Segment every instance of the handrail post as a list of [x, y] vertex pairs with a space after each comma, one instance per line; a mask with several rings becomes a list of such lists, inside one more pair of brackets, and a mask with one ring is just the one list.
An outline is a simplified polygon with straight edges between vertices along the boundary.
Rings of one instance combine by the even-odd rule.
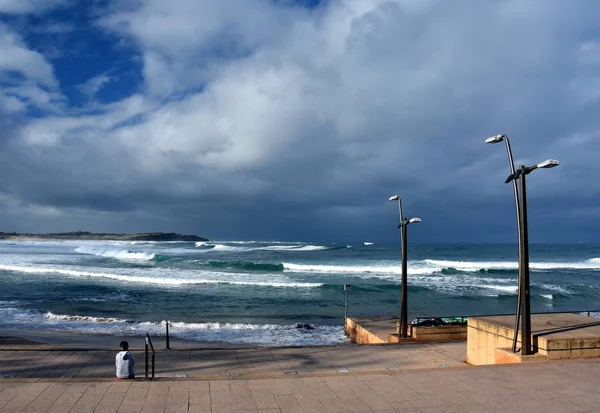
[[351, 286], [350, 284], [344, 284], [345, 299], [344, 314], [344, 324], [346, 323], [348, 306], [348, 298], [349, 290]]
[[155, 375], [155, 350], [149, 335], [146, 332], [145, 343], [145, 376], [144, 380], [148, 379], [149, 365], [149, 361], [148, 359], [149, 347], [152, 351], [152, 366], [151, 379], [154, 379]]
[[166, 349], [170, 349], [169, 329], [169, 325], [170, 321], [168, 319], [166, 322]]
[[148, 378], [148, 362], [149, 344], [149, 340], [147, 336], [146, 335], [145, 342], [145, 373], [144, 380], [147, 380]]

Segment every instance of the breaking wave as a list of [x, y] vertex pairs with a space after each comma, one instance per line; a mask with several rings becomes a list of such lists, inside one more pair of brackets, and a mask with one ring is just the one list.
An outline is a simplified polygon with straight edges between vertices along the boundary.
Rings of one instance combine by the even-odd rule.
[[156, 256], [156, 253], [136, 252], [125, 250], [116, 250], [96, 248], [94, 247], [81, 246], [77, 248], [74, 251], [82, 254], [86, 254], [122, 260], [149, 261], [153, 260]]
[[[83, 271], [52, 267], [37, 267], [6, 265], [0, 265], [0, 270], [12, 271], [33, 274], [54, 274], [78, 277], [87, 277], [111, 279], [123, 282], [177, 286], [199, 284], [219, 284], [242, 285], [269, 287], [284, 287], [308, 288], [320, 287], [324, 284], [318, 283], [296, 282], [290, 282], [283, 279], [279, 281], [247, 281], [228, 279], [190, 278], [171, 278], [163, 276], [152, 277], [148, 276], [132, 275]], [[237, 274], [214, 274], [216, 275], [233, 277]]]
[[[267, 346], [293, 346], [339, 344], [348, 343], [343, 326], [299, 323], [295, 324], [261, 324], [226, 322], [201, 322], [197, 323], [179, 322], [169, 322], [171, 337], [202, 342], [223, 342], [236, 344]], [[120, 335], [127, 336], [142, 336], [148, 333], [154, 336], [164, 336], [166, 321], [143, 322], [111, 317], [61, 314], [12, 307], [10, 302], [0, 302], [0, 314], [4, 324], [15, 326], [26, 324], [30, 327], [72, 331], [79, 333]]]
[[202, 242], [197, 242], [195, 246], [201, 249], [207, 249], [215, 251], [226, 252], [224, 251], [233, 252], [264, 251], [318, 251], [338, 248], [339, 247], [332, 248], [324, 246], [304, 244], [294, 245], [275, 245], [253, 246], [244, 246], [248, 244], [237, 245], [217, 244]]
[[[512, 262], [497, 261], [485, 262], [457, 261], [439, 260], [427, 259], [422, 262], [433, 267], [444, 268], [451, 267], [466, 272], [484, 271], [488, 272], [492, 271], [511, 270], [513, 271], [518, 269], [518, 262]], [[575, 269], [600, 270], [600, 258], [594, 258], [579, 262], [530, 262], [529, 267], [533, 270], [550, 270]]]
[[284, 270], [283, 264], [277, 263], [259, 263], [247, 261], [227, 261], [210, 260], [206, 261], [195, 261], [196, 263], [210, 267], [215, 268], [241, 269], [246, 270], [257, 271], [261, 271], [280, 272]]
[[[481, 273], [493, 275], [515, 274], [518, 269], [517, 262], [490, 262], [456, 261], [425, 259], [418, 261], [409, 261], [407, 271], [408, 275], [454, 274], [465, 273]], [[374, 264], [370, 263], [357, 265], [313, 264], [302, 264], [283, 262], [284, 269], [289, 271], [346, 274], [402, 274], [401, 263], [391, 265], [387, 262], [382, 264]], [[575, 269], [600, 270], [600, 258], [595, 258], [580, 262], [530, 262], [530, 270], [556, 270]]]

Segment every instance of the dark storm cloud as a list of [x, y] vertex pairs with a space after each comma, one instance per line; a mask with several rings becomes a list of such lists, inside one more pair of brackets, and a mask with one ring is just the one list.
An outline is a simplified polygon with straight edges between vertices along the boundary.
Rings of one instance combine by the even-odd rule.
[[[531, 174], [528, 184], [532, 241], [597, 241], [600, 187], [595, 159], [599, 149], [600, 35], [592, 11], [600, 8], [593, 2], [579, 1], [569, 4], [528, 1], [479, 2], [328, 1], [311, 10], [280, 2], [261, 2], [259, 8], [236, 2], [150, 1], [129, 3], [126, 9], [115, 3], [101, 13], [98, 25], [128, 44], [135, 44], [143, 61], [144, 90], [106, 106], [98, 103], [81, 117], [82, 108], [62, 107], [59, 113], [23, 118], [25, 123], [3, 136], [0, 171], [7, 179], [0, 183], [4, 206], [0, 223], [12, 220], [16, 229], [124, 231], [156, 230], [194, 232], [214, 238], [344, 240], [397, 240], [397, 208], [386, 199], [396, 193], [403, 197], [406, 214], [424, 219], [410, 234], [415, 241], [515, 241], [514, 207], [511, 186], [503, 183], [509, 171], [503, 145], [484, 145], [484, 138], [501, 132], [511, 136], [516, 163], [532, 164], [547, 158], [561, 159], [561, 168]], [[232, 28], [245, 53], [227, 58], [217, 34]], [[48, 72], [23, 68], [21, 73], [52, 85]], [[198, 9], [207, 19], [197, 23], [189, 7]], [[274, 18], [286, 24], [263, 25]], [[569, 229], [559, 228], [566, 216]]]

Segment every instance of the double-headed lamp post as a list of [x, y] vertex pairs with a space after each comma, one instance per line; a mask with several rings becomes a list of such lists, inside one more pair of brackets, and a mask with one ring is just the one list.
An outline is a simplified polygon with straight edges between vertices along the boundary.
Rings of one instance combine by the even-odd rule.
[[[518, 192], [517, 181], [513, 179], [513, 187], [516, 216], [517, 228], [518, 250], [518, 262], [521, 263], [521, 251], [520, 208], [519, 196]], [[501, 134], [490, 137], [484, 141], [486, 143], [491, 143], [491, 144], [503, 142], [506, 144], [509, 166], [511, 174], [515, 174], [515, 170], [513, 157], [509, 139], [507, 135]], [[516, 353], [516, 348], [518, 336], [519, 324], [519, 319], [521, 304], [520, 306], [521, 301], [520, 282], [517, 297], [517, 313], [515, 319], [513, 342], [512, 351]]]
[[[529, 260], [526, 193], [526, 181], [525, 177], [534, 170], [540, 168], [551, 168], [559, 165], [558, 161], [550, 159], [529, 167], [522, 165], [515, 171], [507, 135], [497, 135], [486, 140], [486, 143], [506, 142], [511, 172], [505, 183], [513, 182], [515, 200], [517, 216], [517, 221], [519, 252], [518, 256], [519, 260], [518, 268], [519, 268], [518, 290], [517, 311], [515, 322], [515, 329], [512, 348], [515, 353], [518, 333], [519, 321], [520, 314], [521, 336], [521, 355], [527, 355], [533, 353], [531, 338], [530, 284], [529, 277]], [[519, 180], [520, 185], [517, 185], [517, 180]]]
[[408, 290], [407, 281], [407, 226], [411, 223], [421, 222], [421, 219], [417, 217], [405, 219], [403, 215], [401, 198], [397, 195], [389, 197], [389, 201], [398, 201], [398, 205], [400, 222], [398, 227], [401, 231], [401, 249], [402, 267], [401, 290], [401, 310], [400, 321], [397, 333], [400, 338], [408, 338], [408, 324], [407, 301], [407, 288]]

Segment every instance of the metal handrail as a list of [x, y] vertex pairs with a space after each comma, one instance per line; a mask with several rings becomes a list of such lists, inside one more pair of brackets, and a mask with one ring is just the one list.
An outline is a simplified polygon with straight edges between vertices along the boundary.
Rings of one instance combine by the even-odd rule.
[[170, 321], [168, 320], [166, 320], [166, 332], [165, 347], [167, 350], [170, 349], [170, 344], [169, 327]]
[[[464, 320], [468, 319], [470, 317], [481, 317], [504, 316], [511, 316], [515, 313], [499, 313], [495, 314], [478, 314], [464, 315], [460, 315], [428, 316], [418, 316], [412, 320], [417, 320], [418, 323], [421, 320], [433, 319], [440, 318], [438, 319], [451, 318], [460, 318]], [[600, 309], [587, 309], [583, 310], [565, 310], [559, 311], [537, 312], [531, 314], [550, 314], [573, 313], [589, 313], [596, 312], [600, 313]], [[461, 321], [462, 323], [467, 322], [465, 321]]]
[[148, 374], [149, 370], [149, 347], [152, 351], [152, 364], [151, 377], [150, 379], [154, 379], [155, 375], [155, 351], [152, 342], [148, 333], [146, 333], [145, 342], [145, 375], [144, 380], [145, 380], [149, 379]]

